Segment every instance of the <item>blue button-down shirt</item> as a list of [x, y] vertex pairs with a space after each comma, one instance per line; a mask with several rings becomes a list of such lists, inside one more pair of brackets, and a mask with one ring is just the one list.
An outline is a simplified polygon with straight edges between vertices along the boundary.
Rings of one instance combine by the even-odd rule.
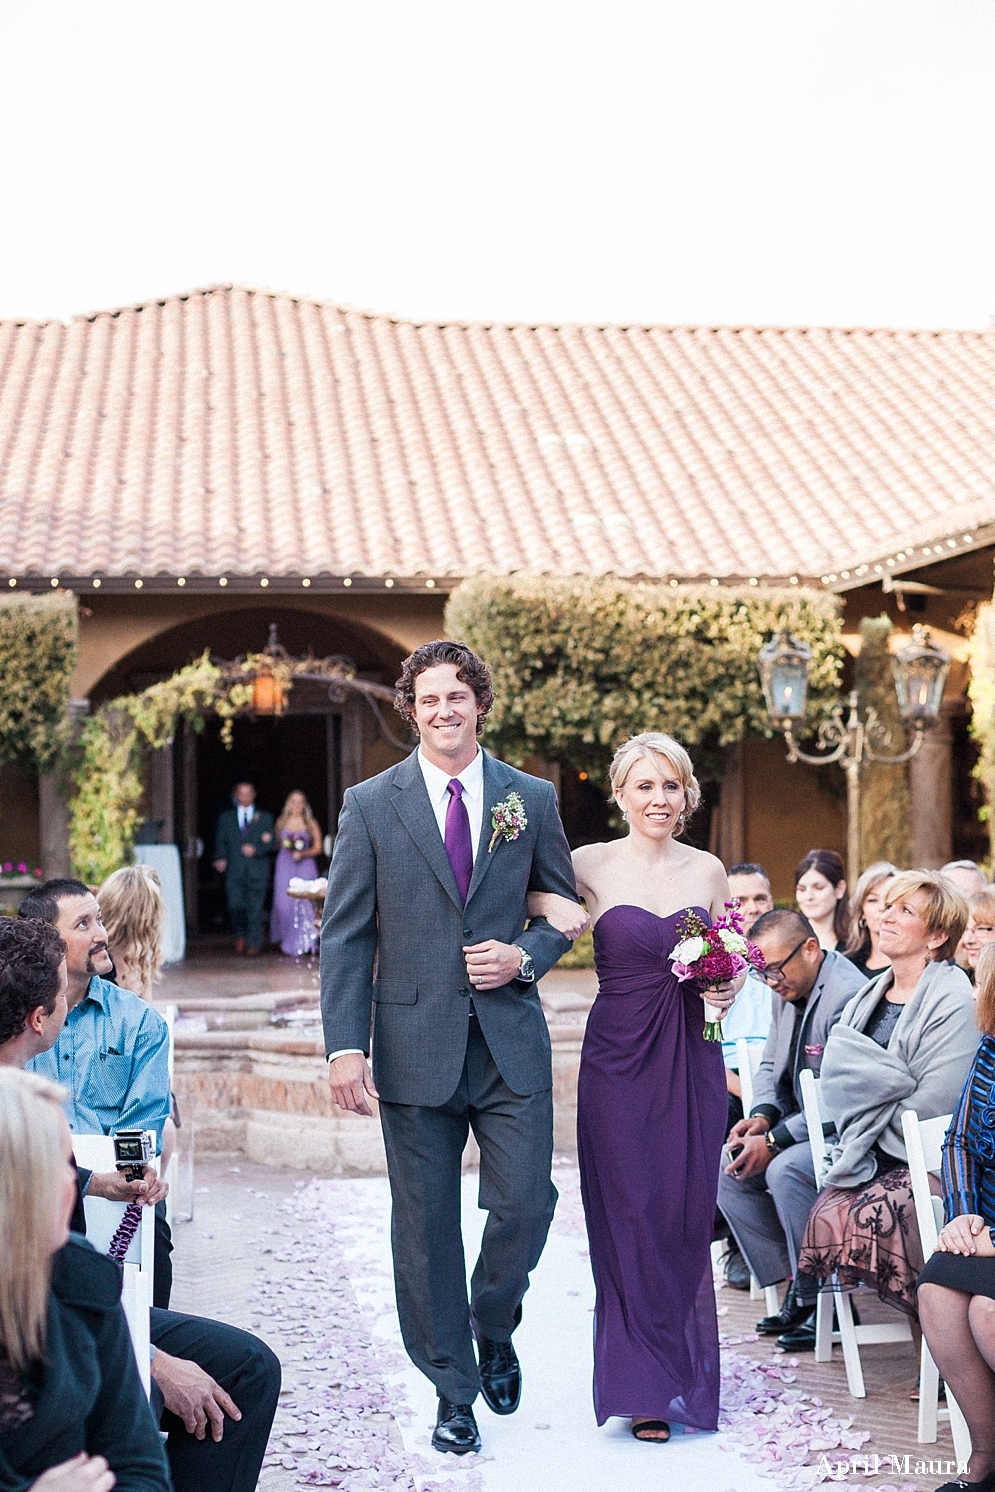
[[69, 1012], [65, 1025], [54, 1047], [31, 1060], [27, 1068], [46, 1078], [60, 1083], [70, 1091], [64, 1107], [71, 1129], [80, 1134], [110, 1134], [113, 1130], [134, 1128], [154, 1130], [161, 1146], [163, 1126], [171, 1108], [168, 1063], [168, 1027], [157, 1011], [140, 997], [98, 977], [93, 977], [83, 1000]]
[[764, 1046], [772, 1021], [772, 991], [765, 981], [751, 971], [728, 1014], [722, 1022], [722, 1044], [724, 1065], [728, 1068], [739, 1069], [736, 1046], [737, 1039], [744, 1038], [752, 1045]]

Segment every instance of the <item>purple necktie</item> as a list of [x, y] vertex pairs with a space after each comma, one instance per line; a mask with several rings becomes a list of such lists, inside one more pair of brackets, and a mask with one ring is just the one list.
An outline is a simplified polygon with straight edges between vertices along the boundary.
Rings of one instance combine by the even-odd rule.
[[462, 901], [466, 902], [473, 870], [473, 854], [469, 818], [462, 796], [464, 789], [459, 779], [451, 779], [448, 784], [450, 799], [447, 808], [444, 839], [445, 847]]

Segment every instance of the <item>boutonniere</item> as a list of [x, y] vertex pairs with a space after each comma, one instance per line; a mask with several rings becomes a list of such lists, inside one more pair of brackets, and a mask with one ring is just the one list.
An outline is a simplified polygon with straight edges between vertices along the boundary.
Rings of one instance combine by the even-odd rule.
[[522, 797], [517, 792], [512, 792], [502, 801], [493, 806], [491, 810], [491, 821], [493, 832], [488, 848], [488, 853], [492, 852], [500, 838], [510, 841], [515, 840], [523, 829], [527, 827], [528, 822]]

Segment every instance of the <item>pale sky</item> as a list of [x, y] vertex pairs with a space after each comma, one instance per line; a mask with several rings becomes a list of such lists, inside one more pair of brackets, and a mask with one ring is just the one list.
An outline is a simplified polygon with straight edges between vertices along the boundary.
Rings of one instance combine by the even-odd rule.
[[0, 222], [0, 317], [61, 318], [225, 281], [254, 284], [414, 318], [986, 327], [995, 314], [995, 10], [991, 0], [327, 0], [154, 0], [0, 0], [0, 130], [4, 213]]

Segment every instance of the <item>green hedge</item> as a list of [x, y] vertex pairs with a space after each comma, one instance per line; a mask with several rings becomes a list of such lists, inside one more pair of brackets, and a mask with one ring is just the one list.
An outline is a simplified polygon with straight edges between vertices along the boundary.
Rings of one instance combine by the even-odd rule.
[[629, 735], [648, 730], [666, 731], [689, 748], [699, 747], [696, 762], [720, 776], [725, 749], [751, 734], [771, 735], [757, 670], [757, 652], [777, 629], [787, 626], [814, 649], [809, 698], [809, 724], [814, 725], [836, 703], [842, 654], [839, 604], [835, 596], [802, 588], [737, 588], [626, 583], [621, 581], [478, 575], [462, 583], [451, 596], [446, 611], [447, 635], [465, 640], [490, 663], [497, 698], [487, 726], [486, 741], [514, 763], [533, 755], [591, 772], [604, 781], [613, 751]]
[[7, 594], [0, 597], [0, 762], [14, 764], [44, 773], [54, 767], [68, 738], [70, 685], [78, 654], [78, 622], [75, 596], [59, 592], [40, 596]]

